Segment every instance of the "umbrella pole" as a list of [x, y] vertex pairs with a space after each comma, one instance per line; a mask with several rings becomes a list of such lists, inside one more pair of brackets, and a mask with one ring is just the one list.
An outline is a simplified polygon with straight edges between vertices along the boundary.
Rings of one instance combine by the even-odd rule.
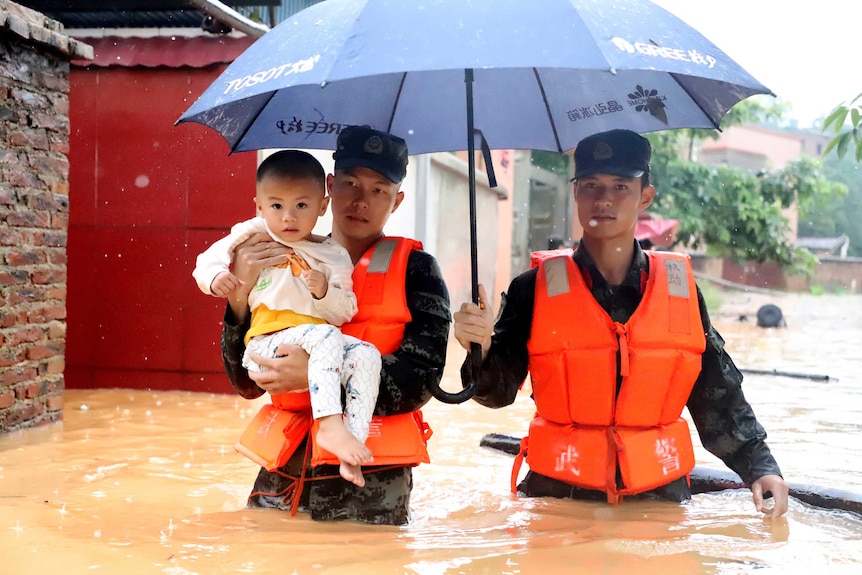
[[[473, 103], [473, 69], [465, 69], [466, 104], [467, 120], [469, 208], [471, 253], [471, 276], [472, 298], [473, 303], [479, 303], [478, 282], [477, 219], [476, 207], [475, 158], [475, 145]], [[441, 389], [438, 384], [432, 384], [430, 391], [435, 398], [444, 403], [453, 404], [463, 403], [475, 395], [477, 385], [475, 379], [480, 372], [482, 361], [482, 350], [480, 344], [472, 343], [471, 348], [472, 371], [474, 378], [460, 392], [450, 393]]]

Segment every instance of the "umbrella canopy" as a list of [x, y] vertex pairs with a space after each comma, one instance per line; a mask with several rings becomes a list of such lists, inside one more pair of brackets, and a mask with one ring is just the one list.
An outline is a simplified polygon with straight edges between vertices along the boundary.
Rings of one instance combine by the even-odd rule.
[[217, 79], [178, 121], [196, 121], [218, 130], [234, 151], [274, 148], [334, 149], [336, 136], [344, 125], [362, 124], [398, 135], [407, 140], [411, 154], [466, 149], [468, 123], [463, 70], [474, 69], [474, 121], [491, 148], [568, 151], [587, 135], [615, 127], [645, 132], [682, 127], [716, 128], [730, 107], [750, 95], [771, 93], [707, 39], [672, 14], [645, 0], [426, 0], [328, 0], [296, 13], [256, 41]]
[[[405, 138], [411, 154], [467, 149], [470, 211], [473, 301], [478, 302], [474, 145], [478, 130], [483, 148], [568, 151], [587, 135], [619, 127], [644, 132], [678, 128], [717, 128], [726, 111], [750, 95], [771, 93], [712, 43], [669, 12], [645, 0], [327, 0], [299, 12], [265, 34], [236, 59], [177, 121], [193, 121], [214, 128], [226, 139], [232, 152], [270, 148], [334, 149], [341, 129], [348, 125], [366, 125]], [[472, 383], [459, 395], [433, 390], [436, 398], [453, 403], [468, 400], [476, 386]]]

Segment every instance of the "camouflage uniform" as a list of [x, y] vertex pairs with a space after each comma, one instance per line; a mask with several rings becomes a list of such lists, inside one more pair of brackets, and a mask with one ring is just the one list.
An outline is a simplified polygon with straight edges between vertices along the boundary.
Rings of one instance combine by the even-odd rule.
[[[702, 369], [688, 400], [687, 406], [704, 447], [718, 457], [747, 483], [767, 474], [780, 475], [780, 470], [765, 442], [766, 433], [757, 420], [741, 389], [742, 376], [724, 349], [724, 341], [711, 324], [702, 295], [698, 288], [698, 299], [706, 341], [706, 349], [702, 357]], [[511, 283], [496, 324], [493, 342], [477, 382], [478, 392], [475, 398], [483, 406], [498, 408], [511, 404], [528, 372], [529, 356], [527, 346], [531, 331], [537, 270], [533, 268], [515, 278]], [[610, 286], [598, 270], [586, 250], [576, 250], [574, 258], [593, 296], [614, 321], [625, 323], [639, 306], [648, 274], [648, 258], [635, 241], [635, 252], [631, 266], [623, 283], [618, 286]], [[518, 487], [524, 495], [566, 497], [606, 500], [604, 492], [581, 489], [533, 472], [529, 472]], [[640, 496], [683, 502], [691, 497], [690, 489], [684, 477]], [[472, 364], [468, 356], [461, 368], [462, 382], [472, 380]]]
[[[431, 255], [421, 251], [414, 251], [409, 255], [406, 274], [407, 305], [413, 319], [405, 327], [404, 338], [398, 350], [390, 355], [384, 355], [379, 394], [375, 414], [391, 415], [409, 412], [420, 408], [430, 400], [429, 383], [440, 383], [445, 363], [447, 343], [451, 320], [448, 292], [437, 261]], [[412, 469], [407, 466], [377, 472], [365, 467], [366, 487], [360, 488], [341, 478], [312, 481], [307, 483], [300, 501], [300, 511], [307, 511], [314, 520], [352, 519], [377, 524], [401, 525], [408, 521], [409, 498], [412, 487]], [[257, 398], [265, 392], [249, 379], [247, 371], [240, 365], [244, 349], [243, 337], [249, 327], [248, 321], [239, 325], [228, 307], [221, 341], [225, 368], [234, 387], [241, 396], [248, 399]], [[290, 500], [278, 495], [291, 485], [293, 480], [261, 468], [249, 500], [249, 507], [269, 507], [290, 510]], [[303, 443], [281, 471], [293, 476], [299, 476], [305, 447]], [[311, 470], [311, 476], [338, 475], [338, 466], [320, 466]]]

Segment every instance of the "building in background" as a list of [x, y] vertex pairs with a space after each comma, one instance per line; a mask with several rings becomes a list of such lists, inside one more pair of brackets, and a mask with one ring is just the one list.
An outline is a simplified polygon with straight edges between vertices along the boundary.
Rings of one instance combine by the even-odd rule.
[[[235, 222], [253, 215], [254, 170], [265, 151], [228, 155], [227, 145], [216, 132], [195, 124], [173, 125], [176, 119], [238, 54], [269, 26], [320, 0], [243, 0], [221, 3], [198, 0], [120, 0], [108, 3], [96, 1], [22, 0], [24, 4], [62, 22], [69, 37], [93, 47], [93, 59], [73, 60], [69, 76], [69, 213], [65, 383], [72, 388], [110, 387], [228, 392], [231, 388], [222, 370], [219, 340], [223, 301], [199, 295], [190, 277], [194, 256]], [[499, 187], [490, 189], [477, 154], [478, 274], [494, 300], [513, 277], [529, 267], [529, 252], [547, 248], [551, 240], [570, 245], [582, 235], [572, 210], [571, 161], [570, 155], [496, 149], [492, 154]], [[389, 222], [386, 233], [418, 238], [439, 259], [454, 307], [471, 297], [466, 153], [462, 152], [412, 156], [404, 185], [405, 201]], [[740, 134], [731, 129], [700, 153], [710, 161], [745, 166], [753, 170], [777, 167], [826, 142], [773, 134], [758, 128], [742, 127]], [[312, 151], [330, 171], [331, 152]], [[330, 222], [324, 218], [318, 231], [327, 231]]]
[[[191, 278], [195, 255], [226, 232], [233, 223], [254, 215], [254, 171], [265, 151], [230, 154], [226, 143], [216, 132], [196, 124], [173, 124], [232, 60], [265, 31], [249, 17], [265, 14], [285, 17], [316, 2], [237, 1], [223, 3], [231, 13], [210, 12], [204, 0], [121, 0], [108, 3], [93, 1], [22, 0], [27, 5], [61, 21], [68, 35], [93, 48], [92, 60], [73, 60], [69, 76], [69, 116], [71, 124], [69, 163], [69, 222], [65, 372], [65, 384], [70, 388], [121, 388], [231, 392], [221, 361], [220, 334], [225, 301], [200, 295]], [[445, 153], [411, 157], [404, 188], [406, 198], [387, 226], [387, 234], [415, 237], [437, 256], [456, 306], [471, 296], [466, 154]], [[499, 186], [492, 191], [480, 170], [477, 183], [479, 278], [493, 294], [506, 287], [498, 287], [498, 251], [500, 200], [510, 197], [514, 166], [504, 151], [494, 151]], [[311, 150], [331, 172], [331, 151]], [[324, 218], [318, 231], [328, 232], [330, 221]]]

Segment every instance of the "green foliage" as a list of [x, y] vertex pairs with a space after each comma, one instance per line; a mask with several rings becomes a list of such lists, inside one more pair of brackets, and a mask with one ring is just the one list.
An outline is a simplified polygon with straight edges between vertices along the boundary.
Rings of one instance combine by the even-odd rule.
[[831, 181], [825, 176], [823, 165], [820, 161], [808, 156], [803, 156], [798, 160], [791, 163], [782, 170], [764, 176], [762, 180], [762, 191], [768, 201], [779, 201], [783, 207], [789, 207], [795, 199], [801, 214], [820, 208], [834, 205], [847, 194], [847, 185]]
[[862, 165], [849, 156], [839, 157], [835, 154], [830, 154], [823, 159], [822, 169], [826, 178], [843, 191], [830, 202], [818, 202], [800, 205], [798, 235], [813, 237], [836, 237], [845, 233], [850, 240], [848, 255], [862, 258], [862, 220], [859, 216], [862, 212]]
[[852, 143], [855, 147], [855, 158], [856, 162], [862, 163], [862, 92], [849, 102], [838, 106], [824, 120], [822, 131], [831, 130], [835, 134], [830, 141], [823, 153], [825, 157], [834, 149], [839, 158], [843, 158], [847, 153]]
[[[795, 247], [789, 240], [789, 223], [781, 211], [796, 202], [803, 213], [812, 214], [838, 202], [847, 189], [826, 180], [820, 163], [810, 158], [803, 158], [774, 173], [756, 175], [728, 167], [712, 168], [680, 159], [689, 158], [697, 140], [717, 137], [718, 132], [710, 130], [676, 130], [647, 135], [653, 147], [651, 178], [658, 191], [652, 210], [662, 216], [679, 220], [678, 242], [696, 249], [705, 244], [708, 254], [729, 257], [739, 263], [746, 261], [775, 262], [792, 273], [812, 274], [816, 259], [808, 250]], [[740, 124], [780, 121], [789, 104], [750, 98], [734, 106], [721, 122], [724, 128]]]
[[531, 163], [536, 166], [557, 174], [568, 175], [571, 170], [568, 157], [563, 154], [553, 152], [541, 151], [531, 151]]
[[721, 291], [708, 281], [698, 282], [698, 286], [703, 296], [707, 309], [710, 313], [712, 315], [718, 312], [723, 302]]
[[680, 220], [677, 236], [679, 243], [696, 248], [706, 244], [707, 254], [728, 257], [739, 263], [749, 261], [777, 263], [792, 273], [811, 273], [817, 260], [808, 250], [797, 248], [788, 240], [789, 224], [781, 210], [788, 207], [796, 200], [807, 205], [816, 205], [834, 191], [832, 185], [824, 179], [818, 163], [805, 158], [773, 174], [753, 175], [745, 171], [726, 167], [713, 168], [690, 162], [671, 160], [656, 173], [654, 181], [658, 191], [652, 210], [666, 217]]

